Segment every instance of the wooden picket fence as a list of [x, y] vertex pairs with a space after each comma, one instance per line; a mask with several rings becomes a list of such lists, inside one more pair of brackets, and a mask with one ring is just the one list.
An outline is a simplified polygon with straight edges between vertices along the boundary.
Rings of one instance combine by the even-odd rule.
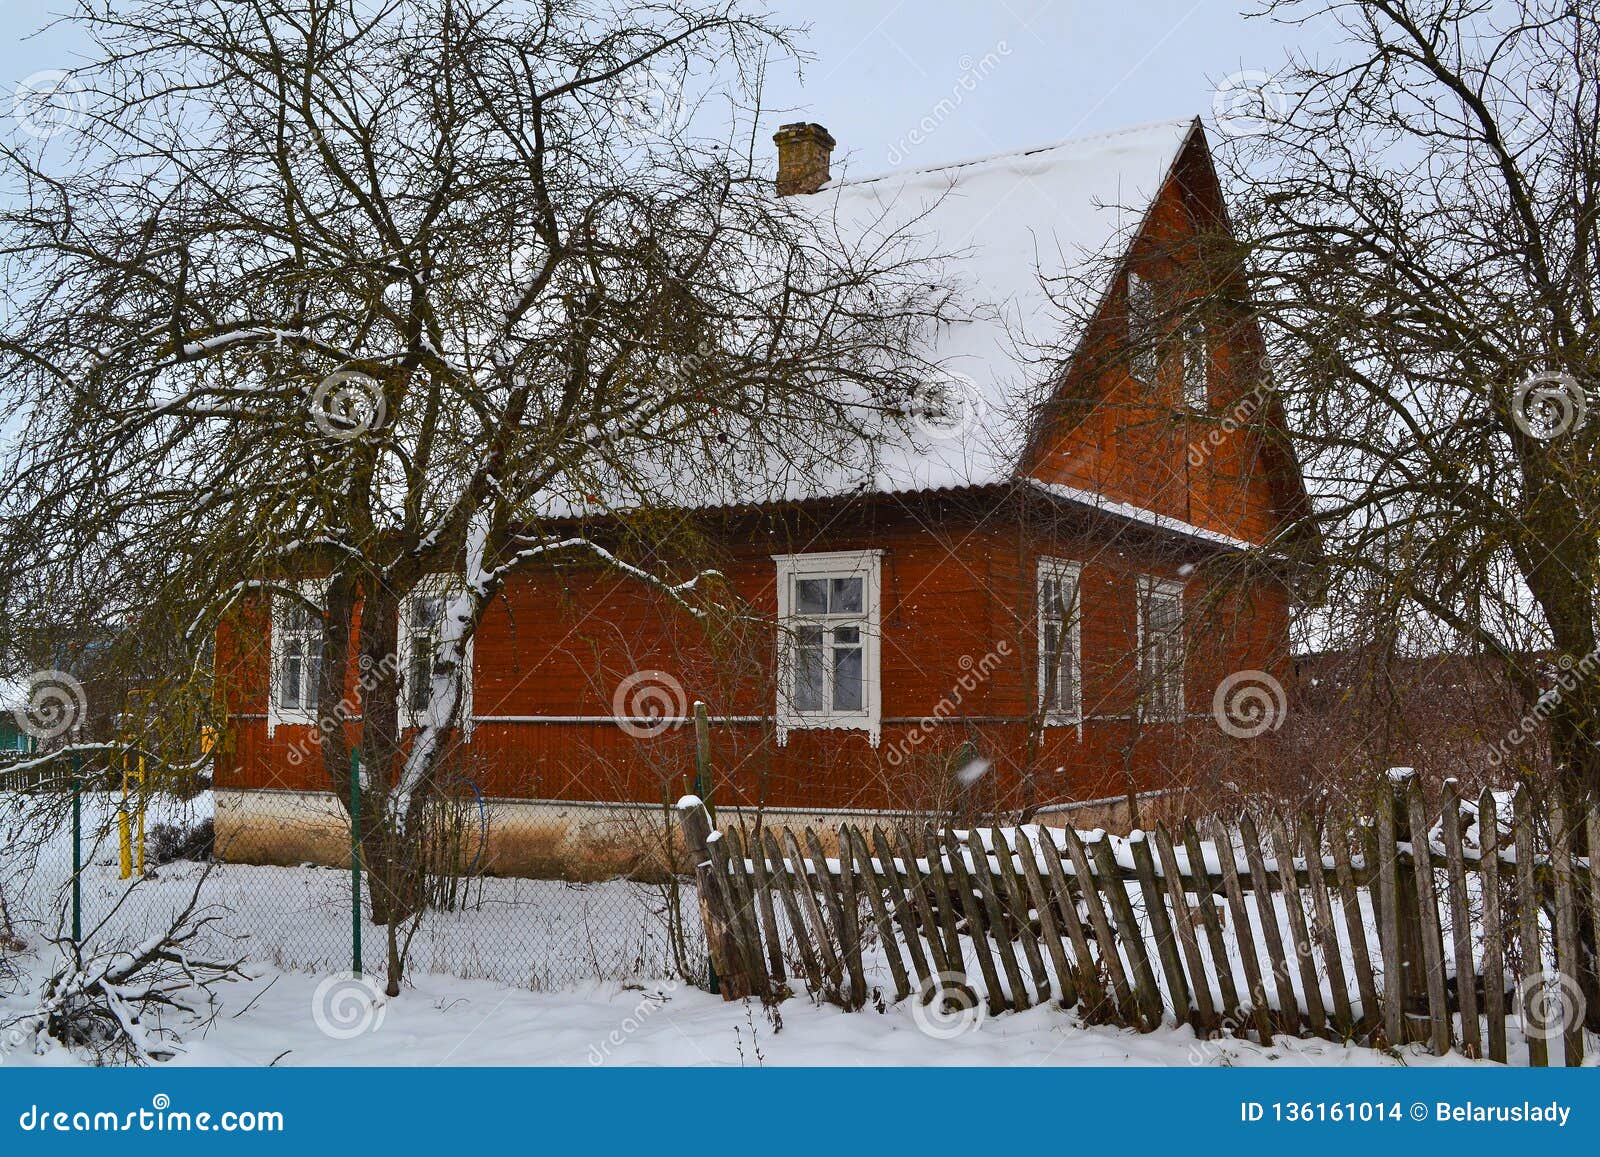
[[681, 812], [687, 847], [695, 854], [702, 915], [724, 996], [777, 999], [795, 982], [848, 1009], [861, 1008], [873, 996], [868, 973], [882, 977], [882, 998], [940, 1000], [957, 991], [999, 1013], [1053, 1000], [1094, 1021], [1150, 1030], [1164, 1023], [1190, 1023], [1201, 1036], [1289, 1033], [1387, 1046], [1412, 1042], [1505, 1062], [1511, 1041], [1523, 1041], [1530, 1065], [1583, 1063], [1585, 1006], [1599, 1008], [1593, 939], [1600, 922], [1600, 860], [1575, 850], [1600, 847], [1600, 813], [1518, 793], [1508, 810], [1489, 792], [1467, 803], [1449, 786], [1439, 810], [1430, 809], [1413, 776], [1393, 773], [1364, 814], [1287, 823], [1277, 814], [1157, 828], [1125, 838], [1044, 827], [957, 830], [907, 822], [828, 830], [731, 827], [715, 833], [702, 805], [687, 800]]

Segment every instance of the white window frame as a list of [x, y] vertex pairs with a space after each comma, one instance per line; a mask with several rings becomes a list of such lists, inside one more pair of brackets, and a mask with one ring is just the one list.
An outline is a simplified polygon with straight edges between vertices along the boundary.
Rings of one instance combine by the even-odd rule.
[[1153, 284], [1142, 274], [1129, 270], [1126, 276], [1125, 289], [1127, 311], [1128, 371], [1135, 380], [1148, 384], [1155, 380], [1159, 360], [1154, 340], [1155, 310], [1155, 297]]
[[[280, 589], [270, 589], [270, 618], [269, 665], [267, 707], [268, 735], [272, 735], [279, 724], [300, 725], [311, 725], [316, 723], [316, 707], [302, 708], [285, 708], [280, 704], [281, 678], [281, 666], [285, 657], [286, 634], [282, 611], [294, 598]], [[298, 582], [292, 586], [306, 599], [325, 611], [326, 593], [326, 581], [318, 579]]]
[[[872, 746], [877, 747], [881, 733], [881, 562], [883, 550], [871, 550], [772, 555], [776, 564], [778, 648], [776, 722], [778, 743], [785, 744], [790, 730], [821, 729], [865, 730]], [[859, 616], [862, 653], [863, 708], [858, 711], [835, 711], [801, 712], [793, 707], [793, 682], [795, 671], [792, 637], [795, 625], [809, 620], [797, 612], [794, 594], [797, 579], [844, 578], [863, 577], [863, 606]], [[835, 616], [825, 621], [839, 622]]]
[[[396, 652], [400, 685], [398, 720], [403, 728], [415, 728], [421, 725], [421, 713], [413, 710], [410, 701], [410, 679], [414, 645], [409, 628], [411, 610], [417, 599], [433, 597], [441, 598], [447, 608], [451, 597], [464, 593], [465, 585], [462, 576], [443, 573], [427, 575], [401, 600], [397, 609], [397, 638]], [[458, 724], [464, 740], [470, 741], [472, 729], [473, 695], [473, 639], [469, 638], [463, 649], [461, 677], [461, 700], [458, 710]]]
[[1193, 322], [1185, 331], [1182, 346], [1181, 388], [1184, 405], [1193, 412], [1206, 413], [1211, 409], [1209, 370], [1210, 352], [1204, 324], [1200, 322]]
[[[1183, 629], [1184, 583], [1149, 575], [1139, 578], [1137, 611], [1139, 684], [1140, 690], [1139, 715], [1142, 722], [1162, 723], [1181, 722], [1186, 716], [1185, 688], [1187, 665], [1187, 649]], [[1169, 598], [1177, 602], [1177, 644], [1179, 655], [1176, 665], [1167, 664], [1159, 675], [1172, 688], [1175, 683], [1174, 708], [1170, 713], [1152, 713], [1149, 691], [1153, 685], [1146, 647], [1148, 603], [1153, 598]]]
[[[1037, 705], [1047, 725], [1079, 725], [1082, 721], [1082, 693], [1081, 625], [1082, 621], [1081, 562], [1040, 555], [1036, 570], [1036, 635], [1038, 655]], [[1048, 580], [1071, 582], [1072, 602], [1063, 625], [1067, 631], [1066, 644], [1062, 657], [1070, 673], [1072, 700], [1065, 708], [1046, 704], [1045, 696], [1049, 683], [1048, 657], [1045, 645], [1047, 603], [1044, 586]]]

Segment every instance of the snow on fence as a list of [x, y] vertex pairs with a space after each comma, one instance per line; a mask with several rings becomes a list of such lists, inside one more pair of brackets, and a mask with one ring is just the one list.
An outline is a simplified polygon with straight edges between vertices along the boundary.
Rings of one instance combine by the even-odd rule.
[[818, 996], [854, 1010], [868, 1003], [870, 974], [899, 999], [984, 1002], [995, 1013], [1054, 1000], [1092, 1019], [1150, 1031], [1165, 1022], [1191, 1024], [1201, 1037], [1253, 1033], [1265, 1044], [1279, 1031], [1388, 1046], [1412, 1042], [1505, 1062], [1514, 1044], [1531, 1065], [1583, 1063], [1586, 1007], [1598, 999], [1593, 930], [1600, 926], [1600, 857], [1580, 857], [1575, 848], [1600, 848], [1600, 814], [1550, 800], [1537, 807], [1527, 792], [1463, 802], [1451, 784], [1436, 812], [1410, 774], [1392, 774], [1367, 817], [1243, 817], [1234, 824], [1181, 825], [1120, 837], [1035, 826], [960, 831], [905, 823], [858, 827], [714, 831], [698, 799], [679, 803], [687, 846], [695, 853], [702, 917], [725, 997], [778, 997], [792, 978]]

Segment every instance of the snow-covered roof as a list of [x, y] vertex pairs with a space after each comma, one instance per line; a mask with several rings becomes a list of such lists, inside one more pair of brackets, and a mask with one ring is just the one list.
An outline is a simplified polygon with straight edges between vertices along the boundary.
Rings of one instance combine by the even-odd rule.
[[1133, 238], [1195, 127], [1193, 118], [1166, 121], [963, 162], [860, 178], [847, 173], [804, 200], [819, 213], [831, 215], [842, 235], [866, 244], [899, 233], [942, 258], [943, 271], [971, 318], [942, 326], [926, 356], [951, 373], [946, 388], [954, 405], [946, 422], [919, 422], [907, 443], [885, 448], [880, 475], [866, 488], [890, 492], [995, 483], [1013, 476], [1024, 445], [1023, 420], [1039, 384], [1038, 346], [1071, 347], [1078, 338], [1041, 286], [1041, 277], [1081, 274], [1090, 259], [1123, 248]]
[[1130, 503], [1112, 499], [1098, 493], [1064, 484], [1028, 478], [1026, 484], [1054, 497], [1066, 500], [1127, 521], [1236, 550], [1251, 550], [1254, 545], [1246, 540], [1207, 529], [1192, 523]]

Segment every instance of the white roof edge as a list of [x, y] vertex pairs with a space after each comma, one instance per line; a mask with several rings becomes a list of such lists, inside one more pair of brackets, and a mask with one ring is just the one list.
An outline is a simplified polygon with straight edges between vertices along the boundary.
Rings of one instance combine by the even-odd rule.
[[1242, 551], [1262, 549], [1261, 545], [1215, 531], [1133, 504], [1109, 498], [1096, 492], [1028, 476], [1026, 483], [1052, 496], [1061, 498], [1153, 528]]
[[1182, 127], [1192, 129], [1200, 118], [1193, 116], [1161, 119], [1105, 132], [1066, 137], [1047, 144], [1012, 149], [926, 166], [891, 169], [858, 177], [830, 181], [819, 189], [819, 193], [859, 186], [876, 182], [936, 173], [981, 165], [1011, 158], [1032, 156], [1065, 148], [1147, 133], [1153, 130]]

